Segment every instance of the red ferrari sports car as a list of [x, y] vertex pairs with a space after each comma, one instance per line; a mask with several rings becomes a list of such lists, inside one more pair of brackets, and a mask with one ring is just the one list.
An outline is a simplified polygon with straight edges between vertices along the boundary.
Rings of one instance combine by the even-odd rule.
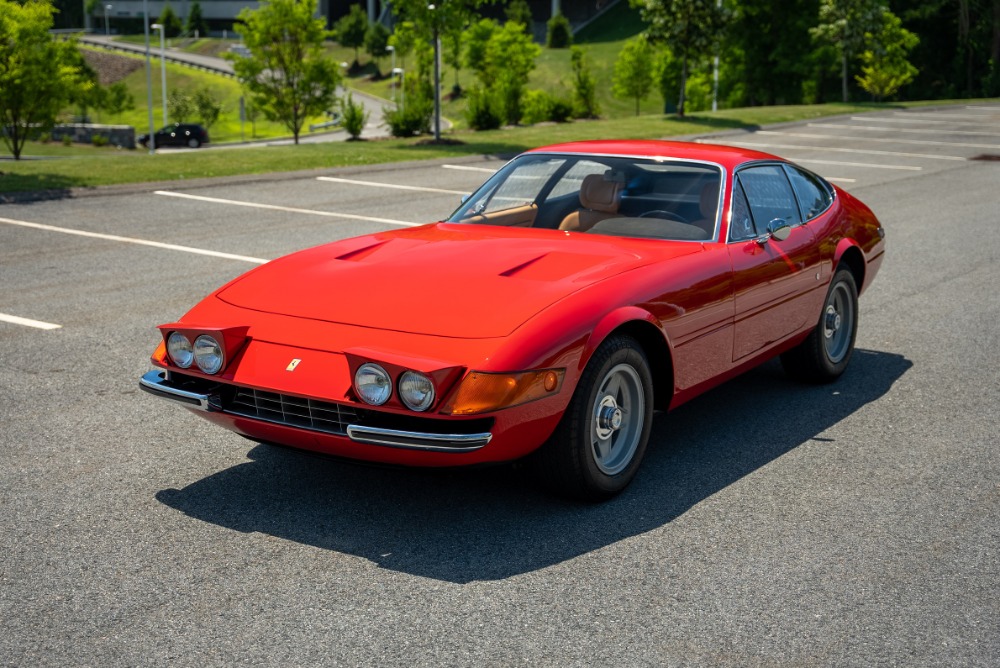
[[858, 297], [873, 281], [884, 255], [884, 229], [866, 205], [809, 171], [771, 155], [732, 147], [657, 141], [594, 141], [551, 146], [526, 152], [502, 167], [446, 221], [343, 240], [294, 253], [256, 268], [212, 293], [176, 322], [158, 326], [163, 338], [140, 387], [248, 438], [359, 460], [423, 467], [461, 466], [514, 460], [533, 453], [534, 464], [561, 490], [578, 498], [602, 499], [620, 492], [634, 477], [646, 450], [654, 409], [670, 410], [747, 369], [779, 354], [788, 374], [811, 383], [838, 379], [851, 359], [858, 323]]

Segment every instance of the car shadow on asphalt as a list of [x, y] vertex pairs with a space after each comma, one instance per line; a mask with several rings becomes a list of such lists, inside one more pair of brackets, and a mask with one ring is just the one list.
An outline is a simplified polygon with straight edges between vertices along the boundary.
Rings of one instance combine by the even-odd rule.
[[181, 489], [166, 489], [155, 495], [159, 501], [191, 517], [242, 532], [256, 532], [368, 559], [387, 569], [456, 583], [501, 579], [541, 569], [666, 525], [700, 502], [809, 440], [828, 441], [819, 434], [884, 395], [913, 364], [901, 355], [858, 349], [847, 372], [836, 384], [810, 387], [787, 380], [776, 361], [769, 362], [670, 413], [656, 416], [647, 456], [637, 478], [623, 494], [604, 504], [578, 504], [550, 496], [519, 466], [505, 466], [470, 470], [430, 471], [367, 467], [312, 457], [293, 450], [260, 445], [249, 451], [250, 462], [228, 468]]

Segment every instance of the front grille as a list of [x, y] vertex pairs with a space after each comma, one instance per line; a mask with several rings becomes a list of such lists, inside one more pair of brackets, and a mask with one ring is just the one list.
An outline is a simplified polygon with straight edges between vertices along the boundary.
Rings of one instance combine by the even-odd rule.
[[234, 393], [224, 399], [223, 411], [270, 422], [345, 436], [348, 425], [358, 423], [358, 415], [353, 408], [343, 405], [242, 387], [233, 387]]

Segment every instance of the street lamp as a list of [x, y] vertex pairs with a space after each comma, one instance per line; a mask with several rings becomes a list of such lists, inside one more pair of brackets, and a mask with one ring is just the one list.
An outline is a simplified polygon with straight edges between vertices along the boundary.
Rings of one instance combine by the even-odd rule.
[[109, 12], [112, 8], [112, 4], [107, 4], [104, 6], [105, 28], [106, 37], [110, 35], [109, 30]]
[[440, 80], [441, 66], [441, 46], [439, 30], [439, 24], [440, 12], [435, 12], [436, 6], [430, 3], [427, 7], [431, 14], [433, 26], [434, 70], [434, 142], [440, 142], [441, 112]]
[[145, 61], [147, 92], [147, 100], [149, 131], [149, 138], [147, 142], [148, 148], [151, 155], [155, 154], [155, 130], [153, 118], [152, 97], [151, 70], [150, 56], [149, 25], [148, 0], [143, 0], [144, 38], [145, 36]]
[[397, 75], [400, 77], [400, 85], [399, 83], [401, 98], [400, 111], [405, 111], [405, 72], [403, 68], [393, 68], [392, 73], [394, 76]]
[[165, 25], [156, 23], [150, 27], [160, 31], [161, 51], [161, 87], [163, 118], [163, 126], [166, 127], [168, 123], [168, 115], [166, 91], [165, 56]]
[[[395, 63], [395, 48], [393, 45], [389, 45], [385, 48], [391, 53], [391, 72], [394, 73], [396, 68]], [[394, 85], [392, 88], [392, 102], [395, 103], [396, 99], [396, 91]]]

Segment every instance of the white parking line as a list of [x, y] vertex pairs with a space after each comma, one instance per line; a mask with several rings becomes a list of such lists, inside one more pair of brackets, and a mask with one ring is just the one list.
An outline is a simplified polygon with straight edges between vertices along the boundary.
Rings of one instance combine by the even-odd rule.
[[415, 227], [423, 224], [382, 218], [308, 209], [304, 209], [274, 205], [194, 195], [170, 191], [153, 191], [158, 195], [215, 203], [254, 208], [337, 218], [381, 223], [409, 227]]
[[799, 163], [820, 164], [824, 165], [843, 166], [868, 168], [877, 169], [899, 170], [908, 171], [921, 171], [923, 167], [915, 166], [882, 165], [878, 164], [832, 161], [817, 159], [796, 159], [795, 162]]
[[260, 264], [268, 262], [268, 260], [264, 259], [190, 247], [147, 240], [86, 231], [4, 218], [0, 218], [0, 223], [4, 223], [17, 226], [105, 240], [128, 243], [196, 254]]
[[971, 119], [981, 120], [985, 118], [983, 115], [971, 114], [964, 115], [962, 114], [955, 114], [947, 112], [935, 113], [903, 112], [894, 112], [895, 116], [927, 117], [938, 118], [948, 118]]
[[965, 122], [955, 122], [939, 120], [909, 119], [869, 116], [864, 117], [851, 117], [852, 120], [871, 122], [899, 123], [926, 124], [960, 126], [985, 127], [983, 123]]
[[828, 147], [793, 145], [738, 141], [730, 141], [729, 143], [740, 146], [767, 148], [774, 149], [812, 150], [822, 152], [832, 152], [851, 153], [869, 155], [881, 155], [901, 157], [910, 157], [933, 160], [946, 160], [967, 161], [966, 157], [909, 153], [861, 149], [854, 149], [839, 147]]
[[391, 184], [379, 182], [374, 182], [346, 179], [334, 177], [320, 176], [316, 180], [339, 183], [404, 190], [434, 193], [453, 194], [461, 195], [468, 194], [464, 191], [459, 191], [416, 186], [412, 186], [397, 184]]
[[444, 164], [440, 167], [447, 169], [466, 171], [483, 172], [493, 174], [498, 170], [493, 169], [469, 166], [455, 165]]
[[0, 313], [0, 321], [45, 330], [51, 330], [61, 328], [61, 325], [5, 314]]
[[856, 182], [856, 179], [840, 177], [824, 177], [827, 181], [839, 182], [852, 183]]
[[834, 129], [876, 131], [882, 132], [889, 131], [904, 133], [913, 133], [939, 135], [948, 134], [980, 136], [1000, 136], [1000, 132], [993, 132], [962, 130], [952, 130], [937, 128], [933, 129], [921, 128], [888, 128], [884, 126], [863, 126], [844, 124], [808, 123], [808, 127], [813, 127], [823, 129]]
[[1000, 113], [1000, 106], [970, 106], [966, 105], [964, 109], [981, 110], [986, 110], [995, 112]]
[[812, 139], [830, 139], [866, 142], [896, 143], [905, 144], [943, 146], [983, 149], [1000, 149], [1000, 144], [984, 144], [913, 139], [893, 138], [857, 137], [846, 136], [787, 132], [759, 130], [755, 134], [771, 136], [782, 136]]

